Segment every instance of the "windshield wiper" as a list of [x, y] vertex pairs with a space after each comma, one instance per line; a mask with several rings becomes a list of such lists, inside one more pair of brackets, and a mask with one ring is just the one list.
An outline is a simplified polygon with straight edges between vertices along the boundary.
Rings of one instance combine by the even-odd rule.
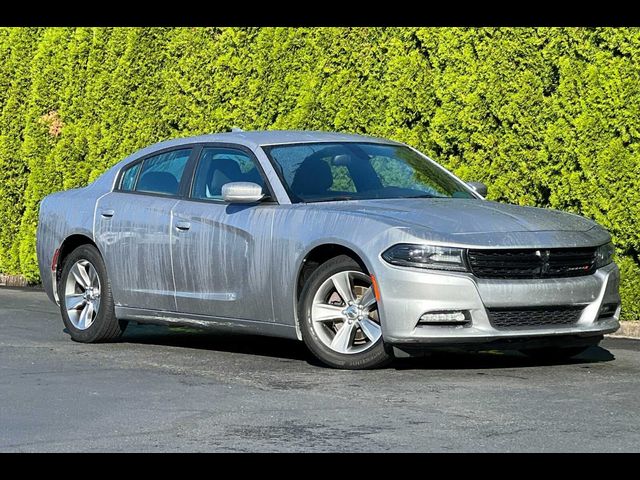
[[443, 198], [441, 197], [436, 195], [428, 194], [423, 194], [421, 195], [412, 196], [408, 197], [403, 197], [406, 198]]
[[305, 203], [314, 203], [325, 202], [338, 201], [355, 200], [355, 198], [350, 196], [337, 196], [335, 197], [331, 197], [315, 199], [305, 199]]

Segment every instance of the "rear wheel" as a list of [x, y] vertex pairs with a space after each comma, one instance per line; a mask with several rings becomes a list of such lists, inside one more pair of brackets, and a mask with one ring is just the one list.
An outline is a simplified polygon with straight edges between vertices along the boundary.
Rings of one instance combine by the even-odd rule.
[[299, 305], [302, 336], [307, 346], [318, 359], [331, 367], [347, 369], [363, 369], [380, 367], [388, 363], [392, 358], [385, 350], [377, 304], [371, 278], [367, 275], [356, 261], [349, 257], [343, 255], [327, 261], [311, 274], [302, 292]]
[[120, 321], [115, 317], [114, 304], [104, 262], [98, 250], [93, 245], [82, 245], [74, 250], [64, 261], [58, 292], [62, 317], [65, 325], [73, 340], [88, 343], [112, 341], [120, 337], [127, 325], [127, 321]]
[[582, 353], [589, 348], [589, 345], [585, 346], [569, 347], [551, 347], [530, 349], [522, 350], [522, 352], [531, 358], [542, 361], [558, 361], [567, 360]]

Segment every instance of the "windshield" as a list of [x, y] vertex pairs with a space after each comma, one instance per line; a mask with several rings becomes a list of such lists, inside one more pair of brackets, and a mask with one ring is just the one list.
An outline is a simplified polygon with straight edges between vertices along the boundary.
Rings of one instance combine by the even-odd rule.
[[263, 147], [277, 170], [293, 202], [314, 202], [340, 200], [379, 199], [396, 198], [476, 198], [461, 183], [434, 164], [406, 146], [381, 144], [343, 142], [345, 143], [311, 143], [267, 146]]

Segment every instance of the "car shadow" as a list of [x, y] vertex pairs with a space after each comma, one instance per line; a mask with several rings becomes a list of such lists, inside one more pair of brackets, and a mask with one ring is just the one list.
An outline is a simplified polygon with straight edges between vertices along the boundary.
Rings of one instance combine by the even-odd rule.
[[120, 341], [124, 343], [159, 345], [255, 355], [295, 360], [312, 360], [311, 354], [307, 350], [302, 342], [288, 339], [255, 335], [210, 331], [187, 327], [180, 327], [157, 325], [143, 325], [130, 323]]
[[590, 347], [584, 352], [574, 357], [566, 359], [545, 360], [532, 358], [516, 350], [493, 350], [474, 352], [459, 350], [435, 351], [429, 353], [423, 357], [396, 359], [391, 367], [398, 370], [417, 369], [450, 370], [519, 368], [539, 366], [589, 364], [612, 361], [616, 358], [608, 349], [598, 346]]
[[[154, 325], [139, 325], [131, 323], [120, 341], [124, 343], [158, 345], [226, 352], [302, 361], [314, 366], [322, 367], [321, 363], [311, 354], [302, 342], [281, 338], [221, 332], [213, 332], [186, 327], [181, 327]], [[417, 369], [432, 370], [457, 370], [519, 368], [536, 366], [588, 364], [612, 361], [616, 357], [608, 350], [600, 346], [594, 346], [577, 356], [569, 359], [548, 361], [533, 359], [517, 351], [489, 351], [473, 352], [452, 349], [432, 351], [421, 357], [395, 359], [388, 368], [399, 370]]]

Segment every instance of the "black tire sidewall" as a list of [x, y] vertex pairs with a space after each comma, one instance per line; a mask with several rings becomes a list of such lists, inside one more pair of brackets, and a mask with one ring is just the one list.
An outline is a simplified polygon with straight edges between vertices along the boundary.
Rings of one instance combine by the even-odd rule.
[[[114, 304], [105, 264], [98, 250], [93, 245], [81, 245], [65, 258], [58, 286], [58, 296], [60, 300], [60, 308], [64, 324], [72, 339], [79, 342], [90, 343], [110, 340], [122, 333], [123, 325], [115, 318]], [[92, 325], [83, 331], [73, 326], [65, 307], [65, 297], [64, 293], [66, 281], [72, 267], [78, 260], [87, 260], [94, 266], [100, 281], [100, 307]]]
[[298, 313], [300, 321], [300, 328], [304, 342], [314, 355], [325, 364], [334, 368], [351, 369], [367, 369], [383, 367], [393, 359], [388, 353], [382, 337], [378, 341], [374, 346], [363, 352], [354, 354], [341, 354], [330, 349], [319, 339], [313, 327], [311, 317], [311, 309], [315, 293], [326, 280], [337, 273], [347, 270], [357, 271], [366, 273], [360, 264], [350, 257], [345, 255], [330, 259], [315, 270], [308, 279], [302, 291], [298, 306]]

